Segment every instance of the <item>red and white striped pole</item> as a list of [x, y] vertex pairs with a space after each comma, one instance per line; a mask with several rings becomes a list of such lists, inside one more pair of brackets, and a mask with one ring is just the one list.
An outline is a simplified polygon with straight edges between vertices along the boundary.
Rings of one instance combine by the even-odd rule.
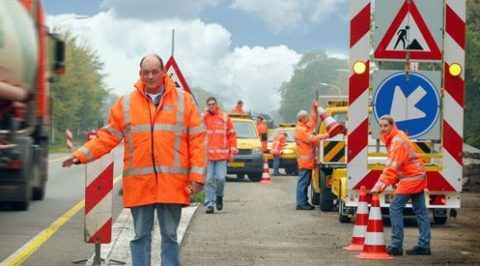
[[71, 152], [73, 148], [73, 134], [71, 129], [69, 128], [67, 128], [66, 131], [66, 141], [67, 147], [69, 150]]
[[368, 128], [369, 88], [370, 84], [369, 80], [370, 76], [369, 71], [370, 40], [371, 18], [371, 0], [350, 0], [350, 32], [349, 81], [349, 91], [348, 132], [347, 139], [348, 143], [347, 162], [347, 170], [351, 179], [347, 184], [347, 190], [351, 191], [359, 181], [363, 179], [368, 174], [367, 163], [368, 152], [367, 148], [368, 144]]
[[85, 242], [90, 243], [110, 243], [111, 239], [112, 217], [112, 200], [113, 178], [113, 169], [114, 165], [113, 157], [113, 153], [109, 153], [101, 158], [86, 165], [85, 207]]
[[[462, 176], [463, 162], [462, 158], [463, 144], [463, 126], [465, 78], [466, 17], [466, 0], [445, 0], [445, 23], [444, 46], [444, 85], [443, 100], [444, 110], [449, 110], [443, 113], [443, 121], [442, 126], [443, 130], [442, 143], [443, 147], [442, 152], [444, 165], [442, 172], [442, 176], [447, 177], [452, 180], [461, 180]], [[457, 192], [462, 191], [461, 182], [451, 182]]]

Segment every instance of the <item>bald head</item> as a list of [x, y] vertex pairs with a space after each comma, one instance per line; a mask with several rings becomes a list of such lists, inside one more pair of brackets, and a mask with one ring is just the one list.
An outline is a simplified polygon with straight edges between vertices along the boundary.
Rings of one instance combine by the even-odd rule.
[[159, 55], [155, 54], [151, 54], [144, 56], [141, 60], [139, 66], [140, 64], [140, 69], [142, 69], [144, 62], [148, 62], [152, 63], [155, 62], [159, 64], [161, 70], [165, 69], [164, 68], [164, 66], [163, 61]]

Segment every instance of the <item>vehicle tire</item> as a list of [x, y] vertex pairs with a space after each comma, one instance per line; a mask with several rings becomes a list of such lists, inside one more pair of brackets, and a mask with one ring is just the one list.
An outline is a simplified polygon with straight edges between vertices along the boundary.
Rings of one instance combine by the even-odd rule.
[[32, 189], [30, 184], [31, 178], [31, 172], [32, 146], [32, 142], [31, 138], [27, 137], [20, 137], [16, 139], [17, 147], [20, 153], [19, 158], [22, 164], [22, 168], [18, 170], [13, 171], [12, 174], [15, 175], [17, 180], [25, 179], [23, 200], [15, 203], [16, 209], [23, 211], [28, 210], [31, 198], [32, 198]]
[[350, 221], [350, 217], [348, 215], [344, 215], [343, 212], [344, 207], [345, 209], [345, 203], [342, 201], [340, 201], [339, 204], [339, 222], [342, 223], [349, 223]]
[[253, 182], [259, 182], [261, 180], [262, 176], [263, 173], [261, 172], [259, 173], [249, 173], [248, 176], [249, 180]]
[[48, 179], [48, 140], [45, 140], [41, 142], [41, 151], [40, 160], [38, 163], [38, 169], [39, 180], [40, 186], [37, 186], [33, 188], [33, 200], [43, 200], [45, 196], [47, 179]]
[[312, 191], [312, 196], [311, 194], [312, 199], [311, 200], [313, 205], [319, 205], [320, 203], [320, 193], [315, 193], [317, 192]]
[[443, 225], [446, 224], [447, 220], [448, 217], [438, 217], [434, 216], [433, 219], [435, 224]]
[[327, 175], [326, 170], [321, 169], [323, 170], [320, 170], [320, 184], [321, 188], [320, 199], [319, 198], [320, 204], [320, 209], [323, 211], [332, 211], [334, 205], [333, 202], [332, 195], [331, 188], [327, 187]]
[[245, 175], [243, 174], [238, 174], [236, 175], [237, 179], [238, 181], [239, 179], [239, 181], [244, 179], [245, 177]]
[[33, 200], [43, 200], [45, 196], [46, 184], [46, 182], [42, 182], [42, 185], [38, 187], [33, 188], [33, 194], [32, 196]]

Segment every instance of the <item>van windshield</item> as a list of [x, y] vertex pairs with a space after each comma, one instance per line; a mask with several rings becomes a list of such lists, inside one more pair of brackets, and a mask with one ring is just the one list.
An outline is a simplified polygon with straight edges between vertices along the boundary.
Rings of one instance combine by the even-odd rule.
[[245, 138], [249, 139], [254, 138], [258, 138], [257, 131], [252, 122], [244, 121], [231, 121], [233, 122], [237, 138]]

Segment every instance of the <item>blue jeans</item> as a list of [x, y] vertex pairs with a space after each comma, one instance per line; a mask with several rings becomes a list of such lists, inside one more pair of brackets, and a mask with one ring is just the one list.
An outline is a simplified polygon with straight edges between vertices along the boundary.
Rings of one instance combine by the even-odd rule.
[[274, 156], [273, 165], [273, 175], [280, 175], [279, 168], [280, 164], [280, 160], [281, 160], [280, 156], [278, 156], [274, 155], [273, 158]]
[[424, 191], [416, 194], [395, 194], [390, 206], [390, 211], [391, 229], [392, 233], [391, 238], [391, 245], [395, 247], [402, 247], [403, 243], [404, 235], [403, 209], [410, 197], [412, 200], [412, 207], [415, 214], [416, 214], [419, 231], [418, 246], [424, 248], [430, 248], [430, 242], [431, 238], [429, 217], [425, 202]]
[[130, 208], [133, 220], [135, 235], [134, 239], [130, 241], [130, 246], [133, 266], [151, 266], [151, 253], [152, 231], [155, 209], [157, 212], [157, 218], [159, 222], [161, 237], [161, 266], [175, 266], [180, 265], [179, 260], [179, 246], [177, 240], [177, 229], [180, 221], [182, 205], [176, 204], [152, 204], [148, 205], [140, 206]]
[[[205, 206], [213, 206], [215, 202], [215, 196], [220, 197], [224, 197], [224, 189], [227, 171], [227, 160], [220, 160], [216, 161], [210, 160], [208, 161], [207, 178], [207, 183], [205, 189], [206, 195]], [[216, 188], [215, 185], [215, 180], [216, 182]]]
[[297, 183], [296, 194], [296, 205], [299, 206], [306, 206], [308, 203], [308, 187], [310, 184], [311, 180], [311, 176], [312, 170], [310, 169], [298, 169], [299, 175]]

